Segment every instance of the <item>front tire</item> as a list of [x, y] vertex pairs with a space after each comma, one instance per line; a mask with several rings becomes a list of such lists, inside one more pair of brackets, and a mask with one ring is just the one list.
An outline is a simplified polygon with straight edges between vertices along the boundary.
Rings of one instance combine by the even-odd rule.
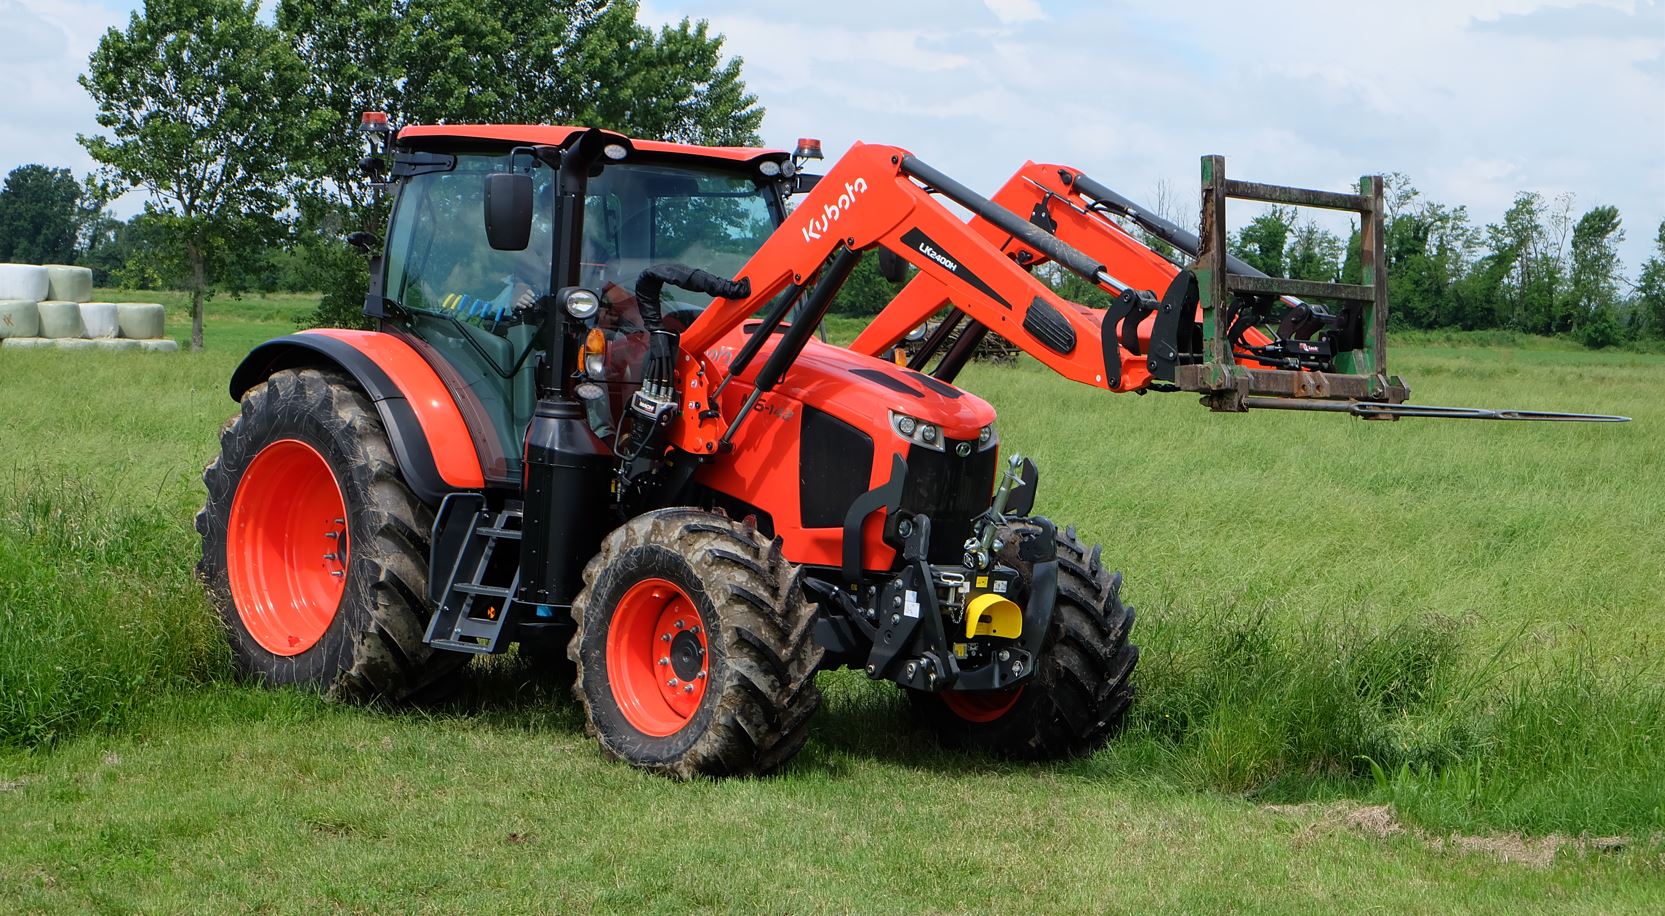
[[753, 526], [695, 509], [673, 507], [641, 515], [612, 532], [584, 571], [585, 586], [572, 607], [578, 630], [568, 650], [578, 672], [573, 692], [586, 711], [588, 727], [607, 755], [674, 778], [764, 775], [786, 763], [806, 741], [809, 721], [820, 700], [814, 677], [823, 652], [813, 641], [814, 611], [802, 594], [799, 569], [782, 557], [779, 542], [764, 538]]
[[[1072, 528], [1057, 533], [1058, 592], [1048, 634], [1042, 645], [1034, 677], [1006, 691], [948, 693], [908, 692], [916, 717], [946, 745], [1014, 759], [1045, 760], [1079, 756], [1098, 749], [1121, 728], [1134, 695], [1130, 679], [1140, 652], [1129, 640], [1135, 612], [1120, 601], [1121, 576], [1102, 567], [1099, 547], [1085, 548]], [[1017, 556], [1018, 541], [1041, 533], [1040, 527], [1019, 522], [1002, 532], [1002, 561], [1029, 575], [1027, 565]]]
[[243, 395], [240, 412], [221, 431], [221, 453], [204, 471], [207, 501], [195, 520], [204, 550], [197, 571], [224, 623], [238, 674], [272, 686], [298, 685], [343, 698], [405, 700], [444, 694], [468, 657], [429, 648], [421, 641], [432, 609], [426, 601], [429, 512], [402, 480], [386, 434], [371, 402], [346, 376], [317, 368], [279, 371]]

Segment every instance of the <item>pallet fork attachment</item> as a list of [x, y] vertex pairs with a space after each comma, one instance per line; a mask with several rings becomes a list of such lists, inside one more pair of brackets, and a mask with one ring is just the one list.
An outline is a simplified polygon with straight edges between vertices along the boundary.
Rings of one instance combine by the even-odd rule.
[[[1471, 408], [1397, 407], [1410, 395], [1405, 381], [1386, 372], [1387, 297], [1381, 176], [1364, 176], [1355, 195], [1226, 179], [1224, 157], [1202, 158], [1203, 231], [1200, 238], [1155, 215], [1075, 169], [1027, 162], [993, 198], [1003, 211], [993, 220], [974, 208], [970, 224], [978, 234], [1026, 269], [1053, 259], [1117, 297], [1108, 309], [1075, 308], [1098, 328], [1111, 390], [1175, 389], [1196, 392], [1211, 410], [1308, 409], [1381, 419], [1408, 417], [1622, 421], [1623, 417]], [[1226, 200], [1243, 199], [1356, 212], [1362, 217], [1363, 277], [1359, 283], [1325, 283], [1270, 277], [1227, 252]], [[970, 351], [962, 344], [988, 331], [973, 318], [956, 338], [952, 332], [964, 315], [963, 300], [932, 276], [916, 276], [857, 339], [851, 348], [874, 356], [888, 351], [914, 329], [946, 307], [952, 311], [908, 363], [922, 372], [934, 356], [947, 349], [933, 374], [950, 381]], [[1131, 221], [1193, 260], [1187, 269], [1172, 263], [1111, 220], [1112, 216]], [[1057, 259], [1051, 252], [1059, 239], [1086, 261]], [[1274, 331], [1266, 327], [1279, 300], [1288, 309]], [[1305, 299], [1340, 301], [1339, 315]], [[1137, 379], [1122, 378], [1117, 371], [1137, 364]], [[1037, 356], [1028, 341], [1010, 338], [1016, 346]]]

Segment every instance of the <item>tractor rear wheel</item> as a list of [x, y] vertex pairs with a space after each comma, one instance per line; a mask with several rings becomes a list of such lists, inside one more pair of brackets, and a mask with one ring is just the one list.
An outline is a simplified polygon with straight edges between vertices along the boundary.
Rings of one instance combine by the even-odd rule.
[[[947, 746], [978, 750], [998, 756], [1032, 760], [1059, 759], [1088, 753], [1102, 746], [1122, 725], [1134, 694], [1130, 678], [1140, 653], [1128, 640], [1134, 621], [1133, 609], [1121, 604], [1121, 574], [1108, 572], [1100, 562], [1100, 547], [1085, 548], [1071, 529], [1057, 533], [1058, 593], [1051, 621], [1032, 679], [1004, 691], [935, 693], [908, 691], [916, 715]], [[1019, 539], [1039, 535], [1039, 527], [1018, 522], [1002, 532], [1002, 561], [1029, 575], [1028, 565], [1016, 556]]]
[[429, 512], [402, 480], [386, 434], [371, 402], [345, 375], [312, 368], [279, 371], [243, 395], [240, 412], [221, 430], [221, 453], [204, 471], [207, 501], [195, 520], [204, 550], [197, 570], [224, 623], [238, 673], [271, 685], [300, 685], [348, 699], [413, 699], [444, 694], [468, 656], [429, 649], [422, 640], [432, 608], [426, 600]]
[[588, 727], [607, 755], [673, 777], [763, 775], [781, 766], [802, 746], [819, 699], [815, 676], [822, 652], [813, 639], [814, 614], [801, 589], [799, 568], [784, 559], [779, 542], [763, 537], [754, 526], [696, 509], [676, 508], [644, 513], [611, 533], [584, 572], [585, 586], [572, 608], [578, 628], [568, 650], [578, 672], [573, 692], [586, 711]]

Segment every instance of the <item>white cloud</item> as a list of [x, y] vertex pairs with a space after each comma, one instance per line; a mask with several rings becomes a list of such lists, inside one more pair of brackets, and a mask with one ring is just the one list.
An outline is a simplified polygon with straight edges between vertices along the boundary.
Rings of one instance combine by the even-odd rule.
[[1046, 18], [1037, 0], [984, 0], [985, 5], [1004, 25], [1039, 20]]
[[0, 177], [19, 165], [31, 163], [70, 168], [80, 174], [90, 171], [95, 165], [75, 140], [76, 133], [96, 133], [95, 106], [76, 80], [103, 30], [124, 20], [126, 15], [98, 5], [70, 0], [0, 0], [0, 114]]

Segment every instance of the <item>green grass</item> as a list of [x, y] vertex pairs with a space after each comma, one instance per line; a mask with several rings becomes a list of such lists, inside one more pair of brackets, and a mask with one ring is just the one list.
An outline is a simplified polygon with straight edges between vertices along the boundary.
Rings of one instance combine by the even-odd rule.
[[[1579, 350], [1554, 341], [1405, 337], [1393, 356], [1419, 402], [1620, 412], [1638, 420], [1618, 427], [1408, 421], [1378, 424], [1307, 414], [1210, 415], [1186, 395], [1110, 396], [1058, 380], [1028, 360], [1014, 369], [974, 366], [961, 381], [999, 407], [1004, 447], [1034, 455], [1042, 468], [1040, 510], [1102, 543], [1139, 612], [1140, 698], [1127, 733], [1092, 759], [1027, 768], [943, 753], [910, 725], [893, 691], [845, 671], [821, 676], [828, 697], [807, 750], [778, 779], [676, 785], [601, 761], [569, 704], [508, 659], [475, 668], [466, 696], [441, 711], [364, 710], [231, 685], [209, 609], [191, 581], [200, 472], [232, 407], [224, 382], [249, 345], [288, 331], [312, 301], [211, 300], [204, 354], [6, 352], [0, 359], [0, 532], [0, 746], [0, 895], [31, 909], [628, 909], [898, 910], [1224, 908], [1518, 911], [1522, 906], [1646, 911], [1665, 902], [1665, 676], [1661, 673], [1665, 537], [1663, 356]], [[1632, 840], [1616, 854], [1567, 847], [1546, 871], [1434, 847], [1412, 831], [1379, 837], [1336, 826], [1316, 809], [1268, 807], [1309, 801], [1347, 805], [1390, 802], [1404, 820], [1434, 833], [1622, 834]], [[172, 335], [188, 331], [181, 300], [168, 300]]]

